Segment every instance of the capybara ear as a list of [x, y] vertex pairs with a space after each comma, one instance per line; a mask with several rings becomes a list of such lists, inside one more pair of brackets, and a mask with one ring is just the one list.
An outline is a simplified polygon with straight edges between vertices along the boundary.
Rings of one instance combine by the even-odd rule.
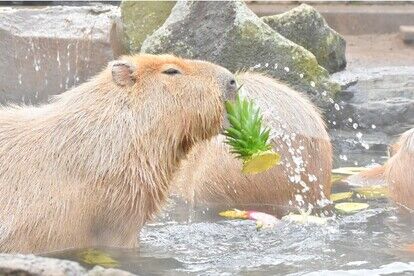
[[136, 79], [135, 78], [134, 73], [136, 70], [136, 66], [133, 64], [123, 60], [116, 60], [109, 63], [109, 66], [111, 69], [113, 80], [117, 85], [122, 86], [131, 86], [135, 83]]

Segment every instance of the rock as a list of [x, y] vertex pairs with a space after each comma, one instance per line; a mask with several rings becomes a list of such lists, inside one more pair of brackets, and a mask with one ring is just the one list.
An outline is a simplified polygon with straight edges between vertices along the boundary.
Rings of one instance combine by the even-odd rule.
[[122, 270], [111, 268], [106, 269], [96, 265], [92, 270], [88, 271], [77, 263], [72, 261], [44, 257], [40, 257], [33, 255], [11, 254], [0, 254], [0, 275], [5, 276], [11, 275], [30, 276], [40, 276], [38, 275], [47, 276], [79, 276], [83, 275], [88, 276], [133, 276], [136, 275]]
[[339, 154], [344, 153], [367, 153], [368, 151], [379, 152], [386, 152], [388, 145], [393, 141], [393, 137], [380, 131], [377, 132], [368, 130], [362, 130], [338, 129], [331, 129], [329, 132], [333, 146], [333, 147]]
[[[171, 14], [163, 25], [143, 42], [141, 51], [148, 53], [173, 53], [182, 57], [204, 59], [221, 65], [232, 71], [251, 69], [255, 69], [287, 82], [299, 90], [308, 93], [318, 106], [325, 107], [329, 104], [327, 100], [339, 86], [328, 81], [328, 72], [318, 64], [314, 55], [302, 47], [290, 41], [279, 34], [262, 21], [241, 1], [228, 1], [224, 2], [206, 1], [179, 1], [172, 10]], [[326, 97], [321, 97], [317, 91], [327, 90], [331, 94]]]
[[414, 43], [414, 26], [408, 26], [402, 25], [404, 26], [400, 26], [399, 30], [402, 38], [405, 43]]
[[343, 70], [346, 66], [345, 50], [346, 46], [346, 40], [334, 30], [330, 28], [321, 14], [312, 7], [305, 4], [303, 4], [287, 12], [277, 15], [262, 17], [263, 21], [279, 33], [288, 39], [302, 46], [314, 54], [319, 64], [332, 73]]
[[24, 9], [0, 8], [0, 66], [0, 105], [6, 102], [25, 103], [37, 103], [46, 101], [52, 95], [58, 94], [73, 86], [83, 82], [101, 70], [113, 57], [109, 36], [112, 18], [119, 16], [119, 8], [108, 5], [97, 5], [80, 7], [57, 6], [44, 8]]
[[175, 4], [175, 1], [127, 1], [123, 0], [121, 4], [121, 16], [124, 36], [123, 39], [125, 47], [129, 52], [139, 52], [141, 48], [143, 41], [163, 24], [168, 17]]
[[[339, 95], [336, 108], [327, 114], [330, 122], [330, 126], [340, 130], [344, 133], [349, 133], [347, 138], [354, 139], [351, 143], [358, 146], [349, 148], [349, 146], [340, 145], [336, 148], [347, 148], [350, 150], [362, 150], [358, 145], [362, 145], [364, 149], [379, 150], [384, 150], [391, 140], [409, 128], [414, 124], [414, 67], [383, 67], [379, 68], [364, 68], [349, 70], [332, 75], [333, 80], [340, 83], [345, 88]], [[341, 135], [342, 139], [337, 139], [339, 143], [345, 143], [345, 136]], [[335, 125], [331, 124], [335, 121]]]
[[86, 275], [87, 271], [78, 264], [78, 263], [70, 261], [49, 258], [39, 257], [32, 255], [22, 255], [0, 254], [0, 275], [20, 275], [29, 276], [33, 275], [52, 276], [71, 276]]
[[98, 266], [95, 266], [93, 269], [88, 272], [87, 276], [132, 276], [136, 275], [129, 272], [117, 269], [112, 268], [108, 268], [106, 269], [102, 267]]

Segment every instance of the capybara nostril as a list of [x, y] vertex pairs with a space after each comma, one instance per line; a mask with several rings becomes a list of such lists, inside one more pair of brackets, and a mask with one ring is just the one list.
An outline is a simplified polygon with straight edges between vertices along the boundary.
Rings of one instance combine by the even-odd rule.
[[227, 81], [225, 95], [225, 100], [230, 100], [235, 99], [237, 90], [238, 90], [237, 83], [234, 77], [232, 75]]

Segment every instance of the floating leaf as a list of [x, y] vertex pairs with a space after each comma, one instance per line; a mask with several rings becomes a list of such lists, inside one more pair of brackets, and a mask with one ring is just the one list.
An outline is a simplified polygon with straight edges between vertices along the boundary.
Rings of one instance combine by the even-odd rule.
[[375, 199], [386, 198], [388, 195], [388, 190], [387, 186], [379, 185], [375, 185], [371, 186], [368, 186], [360, 187], [353, 189], [357, 194], [366, 199]]
[[246, 211], [235, 209], [231, 210], [229, 210], [220, 212], [219, 215], [226, 218], [235, 219], [248, 219], [248, 212]]
[[366, 203], [347, 202], [343, 202], [345, 203], [339, 203], [335, 204], [335, 209], [340, 212], [346, 214], [356, 213], [356, 212], [367, 209], [370, 206]]
[[305, 213], [299, 214], [294, 214], [290, 213], [282, 218], [282, 220], [290, 222], [298, 223], [303, 224], [317, 224], [322, 225], [326, 224], [328, 220], [327, 218], [310, 215]]
[[245, 219], [254, 220], [256, 223], [256, 227], [257, 229], [266, 228], [272, 228], [280, 221], [274, 216], [266, 213], [254, 211], [246, 211], [235, 209], [231, 210], [224, 211], [219, 213], [220, 216], [232, 219]]
[[340, 167], [342, 168], [333, 169], [332, 172], [333, 174], [346, 175], [353, 175], [367, 170], [370, 168], [360, 167]]
[[338, 193], [332, 194], [330, 196], [330, 200], [334, 202], [340, 201], [342, 200], [349, 199], [353, 196], [353, 192], [340, 192], [342, 193]]
[[338, 174], [334, 174], [334, 172], [331, 176], [331, 183], [333, 183], [337, 182], [341, 180], [346, 176], [344, 175]]
[[85, 251], [84, 251], [79, 254], [81, 261], [87, 264], [95, 265], [99, 265], [106, 268], [111, 268], [116, 267], [120, 264], [117, 261], [110, 257], [110, 255], [102, 251], [97, 250], [93, 249], [89, 249]]

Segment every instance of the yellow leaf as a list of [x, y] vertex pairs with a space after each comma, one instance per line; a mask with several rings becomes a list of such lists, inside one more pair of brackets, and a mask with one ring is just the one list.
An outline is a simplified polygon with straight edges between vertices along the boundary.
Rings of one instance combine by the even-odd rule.
[[362, 197], [368, 199], [375, 199], [384, 198], [388, 196], [388, 190], [387, 186], [379, 185], [375, 185], [371, 186], [367, 186], [355, 188], [354, 191]]
[[260, 173], [269, 169], [277, 165], [280, 161], [280, 156], [279, 154], [272, 151], [263, 151], [265, 152], [260, 152], [255, 154], [250, 158], [244, 161], [243, 166], [242, 172], [246, 174], [255, 174]]
[[362, 210], [366, 209], [370, 206], [366, 203], [361, 203], [349, 202], [345, 202], [343, 203], [338, 203], [335, 205], [335, 209], [340, 212], [346, 214], [355, 213]]
[[337, 182], [341, 180], [345, 177], [344, 175], [336, 174], [333, 173], [331, 176], [331, 182], [333, 183]]
[[224, 211], [219, 213], [219, 215], [226, 218], [235, 219], [246, 219], [248, 218], [248, 214], [246, 211], [235, 209], [231, 210]]
[[333, 169], [332, 172], [333, 174], [346, 175], [353, 175], [364, 171], [369, 169], [370, 168], [360, 167], [340, 167], [342, 168]]
[[85, 251], [84, 251], [79, 254], [79, 256], [82, 262], [93, 265], [99, 265], [106, 268], [111, 268], [116, 267], [119, 265], [117, 261], [110, 257], [110, 255], [102, 251], [97, 250], [93, 249], [89, 249]]
[[353, 194], [353, 192], [342, 192], [340, 193], [331, 194], [330, 196], [330, 200], [334, 202], [343, 200], [351, 198]]

